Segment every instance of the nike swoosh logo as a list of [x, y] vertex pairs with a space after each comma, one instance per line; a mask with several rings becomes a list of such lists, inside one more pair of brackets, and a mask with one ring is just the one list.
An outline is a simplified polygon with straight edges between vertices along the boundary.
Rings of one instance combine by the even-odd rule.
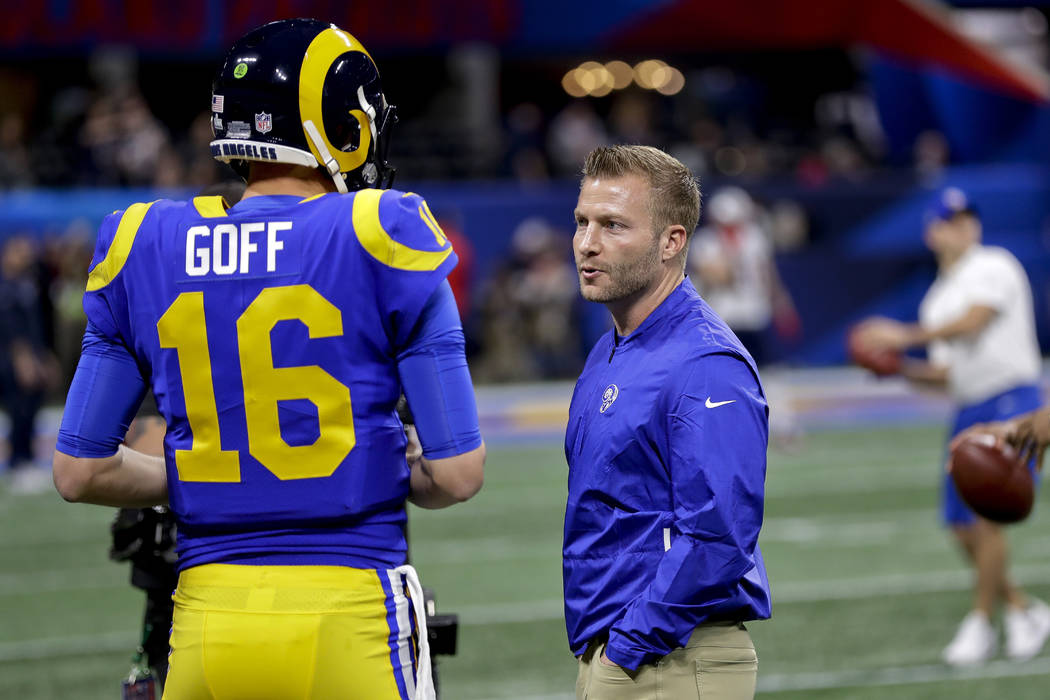
[[706, 397], [705, 406], [708, 408], [714, 408], [736, 402], [734, 400], [729, 400], [717, 402], [712, 402], [710, 397]]

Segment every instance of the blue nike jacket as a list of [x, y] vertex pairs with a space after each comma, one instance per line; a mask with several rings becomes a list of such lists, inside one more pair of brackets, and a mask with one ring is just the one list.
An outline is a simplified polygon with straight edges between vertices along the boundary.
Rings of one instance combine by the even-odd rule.
[[769, 411], [753, 359], [686, 278], [629, 336], [605, 335], [591, 351], [572, 398], [565, 447], [569, 470], [563, 553], [565, 616], [570, 647], [575, 655], [582, 654], [592, 639], [609, 637], [605, 653], [613, 662], [632, 670], [684, 645], [697, 624], [712, 621], [740, 621], [769, 618], [771, 610], [769, 585], [757, 541], [762, 523]]

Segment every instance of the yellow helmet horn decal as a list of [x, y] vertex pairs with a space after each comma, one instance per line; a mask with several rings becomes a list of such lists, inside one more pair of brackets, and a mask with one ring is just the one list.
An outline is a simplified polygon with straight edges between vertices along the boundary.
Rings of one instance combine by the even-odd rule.
[[[360, 124], [360, 143], [357, 149], [351, 152], [344, 152], [330, 142], [323, 128], [322, 94], [325, 77], [334, 62], [343, 54], [356, 51], [364, 54], [371, 60], [371, 56], [360, 42], [348, 33], [333, 27], [324, 30], [315, 37], [308, 47], [302, 63], [299, 81], [299, 105], [301, 122], [311, 121], [317, 126], [331, 155], [339, 165], [340, 172], [352, 171], [364, 164], [371, 144], [371, 130], [368, 116], [363, 110], [355, 109], [349, 112]], [[308, 135], [306, 139], [312, 153], [323, 166], [324, 160]]]

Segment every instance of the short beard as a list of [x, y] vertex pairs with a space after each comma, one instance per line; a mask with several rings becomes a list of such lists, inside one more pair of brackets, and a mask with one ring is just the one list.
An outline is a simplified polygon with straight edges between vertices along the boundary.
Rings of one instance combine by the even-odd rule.
[[654, 271], [659, 265], [659, 237], [655, 237], [652, 245], [643, 256], [629, 262], [612, 265], [606, 272], [610, 285], [603, 287], [585, 285], [581, 277], [581, 294], [585, 300], [606, 304], [621, 301], [629, 298], [648, 287], [654, 276]]

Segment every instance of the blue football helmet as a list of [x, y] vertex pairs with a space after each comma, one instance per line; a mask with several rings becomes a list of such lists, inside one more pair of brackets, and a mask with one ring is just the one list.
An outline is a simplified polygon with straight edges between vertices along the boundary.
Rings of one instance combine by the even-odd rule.
[[311, 19], [293, 19], [271, 22], [248, 33], [231, 47], [212, 86], [212, 156], [231, 165], [240, 176], [247, 178], [249, 161], [277, 162], [321, 168], [331, 176], [339, 192], [375, 187], [390, 188], [395, 171], [385, 160], [390, 128], [396, 121], [396, 108], [386, 102], [377, 67], [364, 46], [353, 36], [331, 24]]

